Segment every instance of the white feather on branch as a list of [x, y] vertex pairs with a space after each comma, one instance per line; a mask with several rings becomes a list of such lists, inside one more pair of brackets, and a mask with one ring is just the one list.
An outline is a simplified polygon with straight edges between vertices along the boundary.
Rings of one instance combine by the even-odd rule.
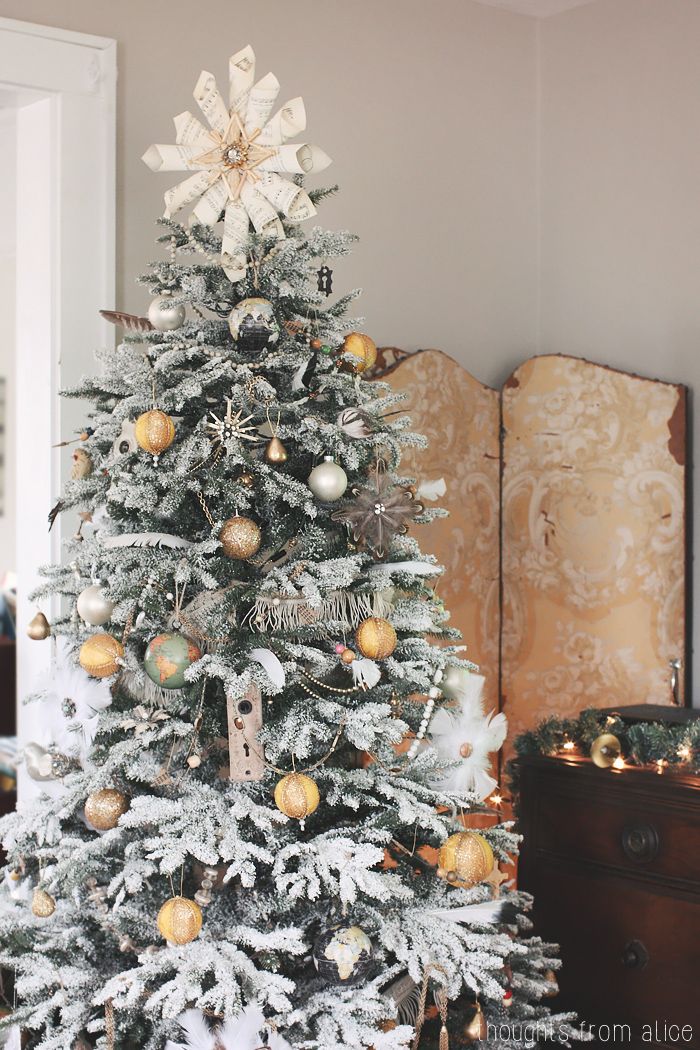
[[419, 500], [436, 501], [446, 494], [446, 483], [444, 477], [433, 480], [428, 480], [421, 482], [416, 491], [416, 498]]
[[352, 660], [351, 668], [355, 684], [363, 685], [367, 688], [371, 688], [377, 684], [381, 677], [381, 671], [377, 664], [372, 660], [367, 658]]
[[440, 566], [434, 564], [413, 560], [378, 563], [369, 567], [367, 571], [369, 575], [397, 572], [426, 576], [436, 575], [442, 572]]
[[278, 657], [270, 650], [266, 648], [257, 648], [250, 651], [250, 657], [261, 665], [274, 685], [278, 688], [283, 688], [285, 684], [286, 678], [284, 669]]
[[164, 547], [174, 549], [192, 547], [192, 542], [183, 538], [165, 533], [146, 532], [142, 533], [127, 533], [115, 536], [104, 537], [102, 541], [105, 547], [111, 549], [125, 547]]
[[497, 782], [490, 774], [490, 755], [501, 748], [507, 733], [507, 721], [504, 713], [484, 715], [482, 704], [482, 693], [485, 680], [481, 675], [471, 674], [465, 677], [465, 687], [459, 696], [459, 707], [453, 710], [441, 709], [433, 719], [430, 732], [432, 742], [440, 757], [447, 762], [458, 763], [435, 781], [441, 790], [463, 793], [473, 790], [482, 801], [497, 787]]
[[493, 901], [488, 901], [456, 908], [436, 909], [428, 909], [426, 914], [446, 921], [480, 925], [487, 925], [495, 923], [500, 917], [505, 900], [501, 899]]
[[259, 1050], [261, 1043], [261, 1030], [267, 1030], [267, 1046], [272, 1050], [292, 1050], [291, 1045], [272, 1028], [268, 1026], [261, 1010], [256, 1005], [249, 1005], [237, 1017], [227, 1019], [220, 1025], [212, 1029], [201, 1011], [196, 1009], [188, 1010], [179, 1017], [178, 1021], [186, 1041], [182, 1043], [167, 1042], [164, 1050]]

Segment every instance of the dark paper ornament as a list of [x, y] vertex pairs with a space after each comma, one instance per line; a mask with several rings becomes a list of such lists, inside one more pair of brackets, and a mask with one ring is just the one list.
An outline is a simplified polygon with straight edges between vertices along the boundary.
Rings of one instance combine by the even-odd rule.
[[354, 540], [367, 546], [377, 558], [386, 556], [395, 535], [407, 533], [408, 523], [416, 518], [425, 509], [411, 490], [394, 484], [387, 473], [385, 464], [380, 460], [376, 464], [369, 486], [351, 489], [355, 501], [332, 515], [333, 520], [346, 524]]
[[318, 291], [323, 293], [328, 297], [332, 292], [332, 282], [333, 270], [325, 264], [320, 267], [317, 273], [318, 283]]

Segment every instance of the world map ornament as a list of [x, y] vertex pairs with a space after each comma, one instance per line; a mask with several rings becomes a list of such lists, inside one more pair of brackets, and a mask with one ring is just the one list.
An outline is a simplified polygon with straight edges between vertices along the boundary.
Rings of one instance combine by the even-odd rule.
[[150, 146], [142, 158], [153, 172], [177, 171], [193, 173], [165, 193], [165, 218], [169, 218], [196, 201], [189, 222], [213, 227], [223, 216], [222, 267], [231, 281], [241, 280], [246, 274], [246, 250], [249, 228], [277, 239], [286, 237], [280, 214], [290, 223], [299, 223], [315, 215], [315, 209], [306, 191], [282, 175], [299, 175], [322, 172], [331, 162], [329, 157], [315, 145], [288, 142], [306, 129], [306, 117], [303, 99], [296, 97], [272, 113], [281, 86], [272, 72], [255, 82], [255, 54], [250, 44], [229, 59], [229, 99], [226, 103], [212, 74], [202, 70], [193, 95], [209, 127], [187, 110], [175, 117], [176, 144]]

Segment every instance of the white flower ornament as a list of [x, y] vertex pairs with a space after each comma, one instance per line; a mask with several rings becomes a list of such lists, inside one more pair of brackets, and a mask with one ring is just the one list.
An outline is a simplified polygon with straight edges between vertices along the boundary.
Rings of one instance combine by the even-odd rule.
[[497, 782], [490, 774], [490, 755], [499, 750], [507, 734], [507, 719], [503, 713], [484, 715], [481, 696], [485, 680], [482, 675], [472, 674], [468, 678], [468, 688], [458, 697], [458, 706], [453, 709], [442, 708], [435, 716], [430, 727], [431, 740], [440, 757], [445, 761], [459, 763], [438, 779], [437, 784], [442, 790], [459, 794], [472, 791], [483, 801], [497, 786]]
[[191, 171], [195, 173], [165, 192], [165, 217], [170, 217], [197, 200], [189, 222], [213, 226], [224, 216], [222, 267], [232, 282], [244, 278], [246, 270], [245, 247], [250, 224], [258, 231], [282, 239], [285, 235], [280, 213], [290, 222], [300, 222], [316, 214], [309, 196], [293, 182], [281, 177], [280, 173], [303, 174], [322, 172], [331, 162], [329, 157], [317, 146], [287, 142], [306, 129], [304, 101], [298, 96], [271, 115], [281, 85], [271, 72], [255, 83], [255, 56], [250, 44], [229, 59], [229, 106], [224, 100], [211, 73], [202, 71], [193, 92], [209, 128], [188, 111], [175, 116], [176, 145], [151, 145], [142, 158], [152, 171]]

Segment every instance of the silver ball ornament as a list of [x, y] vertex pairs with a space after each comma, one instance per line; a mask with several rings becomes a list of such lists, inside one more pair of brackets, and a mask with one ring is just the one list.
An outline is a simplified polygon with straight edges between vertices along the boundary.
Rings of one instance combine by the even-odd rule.
[[458, 699], [467, 690], [471, 673], [467, 667], [453, 665], [447, 667], [440, 682], [440, 689], [448, 699]]
[[185, 307], [181, 304], [175, 304], [169, 296], [159, 296], [152, 301], [148, 309], [148, 319], [156, 330], [163, 332], [178, 330], [185, 321]]
[[86, 624], [93, 626], [100, 626], [106, 623], [111, 617], [115, 605], [107, 598], [101, 586], [96, 584], [85, 588], [77, 598], [77, 611]]
[[317, 498], [323, 502], [334, 502], [341, 498], [347, 489], [348, 481], [347, 475], [341, 466], [334, 461], [333, 456], [324, 456], [324, 461], [313, 468], [307, 481], [308, 486]]

